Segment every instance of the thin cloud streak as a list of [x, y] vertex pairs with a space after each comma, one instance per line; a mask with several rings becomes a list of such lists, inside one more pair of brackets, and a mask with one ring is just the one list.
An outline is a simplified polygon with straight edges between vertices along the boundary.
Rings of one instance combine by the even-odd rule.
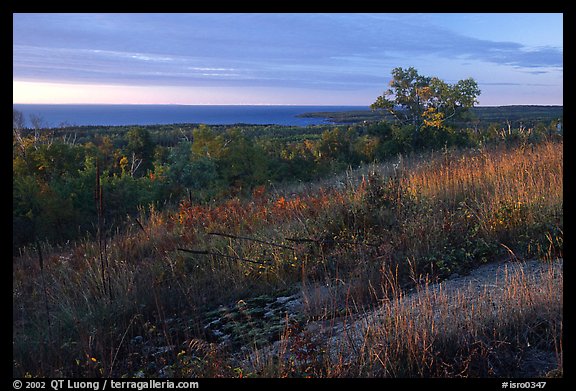
[[[437, 63], [451, 62], [450, 68], [458, 69], [462, 76], [444, 67], [438, 76], [458, 79], [473, 76], [487, 63], [501, 73], [500, 79], [508, 79], [513, 75], [523, 75], [510, 83], [555, 84], [546, 78], [561, 75], [563, 71], [563, 49], [554, 42], [532, 46], [507, 40], [504, 32], [502, 41], [477, 38], [440, 23], [442, 14], [433, 18], [417, 14], [14, 14], [13, 79], [23, 81], [143, 86], [244, 87], [292, 88], [349, 91], [374, 87], [381, 89], [387, 84], [391, 69], [397, 66], [413, 66], [425, 73]], [[529, 82], [525, 77], [531, 75], [533, 79]]]

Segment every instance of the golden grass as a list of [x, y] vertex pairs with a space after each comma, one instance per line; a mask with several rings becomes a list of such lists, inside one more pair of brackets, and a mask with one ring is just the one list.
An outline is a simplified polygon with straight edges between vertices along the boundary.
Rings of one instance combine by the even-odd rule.
[[360, 314], [350, 314], [345, 318], [330, 322], [313, 321], [295, 331], [289, 327], [276, 349], [262, 349], [253, 353], [250, 358], [251, 373], [261, 376], [288, 377], [295, 376], [322, 377], [543, 377], [557, 371], [562, 372], [562, 332], [563, 282], [562, 261], [541, 262], [530, 261], [525, 263], [512, 262], [496, 265], [485, 265], [473, 273], [472, 279], [461, 278], [436, 284], [426, 281], [410, 293], [403, 292], [394, 279], [389, 280], [385, 289], [393, 295], [382, 304]]
[[471, 283], [456, 290], [444, 289], [444, 283], [438, 287], [424, 286], [413, 296], [398, 297], [389, 305], [380, 310], [362, 337], [364, 354], [362, 366], [370, 369], [371, 374], [389, 377], [427, 377], [446, 376], [483, 377], [526, 376], [521, 365], [523, 357], [533, 350], [546, 351], [553, 356], [553, 363], [543, 363], [544, 373], [532, 373], [531, 376], [542, 376], [548, 371], [562, 365], [561, 331], [562, 327], [562, 296], [563, 277], [560, 263], [550, 263], [529, 273], [523, 268], [513, 264], [503, 267], [504, 273], [500, 272], [500, 278], [475, 286]]
[[[201, 312], [228, 301], [293, 287], [310, 280], [331, 283], [339, 281], [347, 286], [347, 312], [354, 313], [394, 290], [397, 297], [403, 284], [422, 273], [459, 272], [464, 263], [469, 268], [509, 253], [504, 246], [522, 258], [523, 253], [552, 259], [562, 255], [562, 229], [563, 143], [546, 142], [529, 147], [497, 148], [405, 158], [404, 166], [392, 171], [389, 164], [369, 168], [383, 175], [370, 186], [368, 176], [320, 192], [266, 197], [261, 193], [257, 199], [228, 201], [218, 206], [188, 206], [174, 213], [153, 211], [139, 216], [137, 225], [108, 239], [107, 250], [112, 300], [102, 292], [99, 244], [87, 239], [73, 247], [53, 248], [45, 245], [45, 273], [52, 328], [48, 330], [35, 252], [25, 250], [13, 260], [14, 372], [15, 376], [105, 376], [135, 369], [120, 362], [131, 353], [129, 339], [174, 316], [188, 317], [196, 325], [183, 333], [185, 338], [201, 338]], [[356, 363], [325, 367], [318, 373], [324, 376], [450, 376], [499, 375], [456, 364], [454, 358], [487, 357], [496, 340], [473, 339], [487, 333], [486, 324], [497, 325], [507, 336], [509, 327], [535, 328], [524, 315], [547, 312], [556, 320], [557, 301], [549, 295], [562, 288], [561, 279], [549, 279], [549, 290], [512, 278], [509, 290], [498, 293], [498, 311], [485, 307], [486, 293], [449, 307], [441, 293], [422, 297], [418, 306], [391, 314], [383, 327], [375, 327], [364, 335]], [[179, 247], [209, 249], [240, 258], [274, 261], [269, 268], [216, 256], [188, 255], [175, 250]], [[225, 230], [231, 221], [230, 233], [293, 246], [294, 250], [209, 235], [209, 230]], [[334, 239], [354, 244], [288, 243], [290, 237]], [[437, 319], [431, 315], [434, 304], [447, 310], [456, 308], [461, 315]], [[562, 321], [550, 324], [554, 332], [542, 334], [547, 343], [559, 344], [558, 330]], [[435, 347], [451, 347], [456, 339], [461, 349], [436, 355]], [[396, 285], [387, 285], [391, 271], [398, 271]], [[385, 182], [389, 171], [398, 174], [395, 182]], [[465, 333], [450, 327], [451, 321], [464, 327]], [[323, 317], [334, 316], [334, 308], [326, 308]], [[415, 307], [428, 314], [413, 318]], [[166, 335], [166, 344], [172, 344], [174, 337]], [[283, 374], [276, 367], [267, 373]]]
[[[563, 195], [563, 143], [543, 143], [537, 145], [507, 150], [503, 147], [485, 151], [473, 151], [453, 158], [448, 156], [423, 163], [407, 174], [406, 186], [421, 195], [446, 202], [454, 208], [461, 203], [470, 209], [471, 217], [483, 223], [484, 228], [489, 230], [508, 223], [505, 218], [511, 220], [525, 211], [531, 212], [522, 216], [532, 222], [542, 217], [537, 211], [549, 212], [562, 207]], [[498, 212], [505, 206], [510, 208], [508, 215], [498, 216]]]

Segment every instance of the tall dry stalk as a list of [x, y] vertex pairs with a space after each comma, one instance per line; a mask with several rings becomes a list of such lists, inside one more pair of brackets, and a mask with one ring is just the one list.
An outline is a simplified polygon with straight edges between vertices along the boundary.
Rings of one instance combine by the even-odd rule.
[[99, 160], [96, 161], [96, 180], [94, 196], [97, 214], [97, 236], [99, 252], [99, 255], [101, 270], [102, 290], [104, 295], [108, 295], [109, 299], [112, 300], [112, 289], [110, 281], [109, 264], [107, 255], [106, 242], [104, 231], [104, 206], [103, 187], [101, 183], [101, 177]]
[[49, 304], [48, 299], [48, 295], [46, 283], [46, 279], [44, 267], [44, 259], [40, 243], [36, 240], [36, 247], [38, 256], [42, 285], [44, 297], [44, 302], [46, 314], [47, 323], [48, 327], [47, 329], [48, 335], [48, 340], [51, 340], [51, 324]]

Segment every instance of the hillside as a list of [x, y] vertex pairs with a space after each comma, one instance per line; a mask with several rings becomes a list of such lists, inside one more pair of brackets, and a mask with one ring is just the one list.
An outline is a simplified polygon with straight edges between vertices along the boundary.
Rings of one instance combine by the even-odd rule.
[[[555, 341], [553, 346], [544, 342], [539, 331], [561, 312], [563, 291], [562, 259], [550, 263], [537, 260], [521, 262], [515, 259], [481, 265], [463, 276], [455, 274], [442, 282], [421, 281], [407, 292], [399, 291], [372, 309], [327, 320], [311, 321], [303, 327], [300, 335], [285, 338], [252, 354], [244, 364], [261, 371], [278, 356], [285, 361], [281, 364], [292, 370], [312, 367], [320, 356], [326, 368], [331, 368], [334, 375], [352, 375], [368, 374], [386, 377], [437, 376], [441, 360], [444, 370], [461, 371], [480, 377], [504, 377], [508, 376], [533, 377], [557, 376], [562, 359], [559, 347], [560, 341]], [[304, 290], [291, 299], [292, 307], [299, 305], [307, 311], [320, 300], [331, 300], [321, 285]], [[495, 325], [500, 330], [505, 330], [514, 322], [521, 323], [524, 331], [517, 336], [505, 334], [499, 337], [503, 340], [520, 337], [519, 346], [514, 350], [510, 346], [483, 335], [489, 325]], [[426, 351], [427, 346], [450, 351], [450, 344], [462, 344], [456, 340], [470, 338], [459, 356], [439, 355], [433, 358], [431, 352]], [[302, 349], [300, 339], [305, 339], [310, 349], [294, 360], [293, 352]], [[411, 363], [392, 360], [403, 354], [412, 355], [418, 359]], [[389, 357], [385, 362], [373, 360], [378, 357]], [[467, 368], [474, 361], [480, 366], [474, 368]]]
[[[413, 153], [307, 183], [255, 188], [249, 197], [233, 196], [208, 204], [190, 198], [181, 200], [176, 209], [143, 209], [120, 230], [66, 244], [22, 248], [13, 259], [13, 376], [214, 377], [333, 377], [382, 376], [386, 377], [527, 376], [562, 373], [562, 272], [553, 266], [563, 255], [563, 141], [554, 139], [530, 143], [509, 143], [476, 148]], [[474, 300], [464, 299], [465, 289], [448, 294], [446, 289], [457, 281], [465, 285], [496, 260], [531, 260], [524, 272], [507, 274], [507, 289], [492, 291], [489, 272]], [[373, 321], [369, 329], [360, 329], [360, 341], [330, 357], [333, 342], [344, 348], [352, 337], [342, 328], [329, 338], [318, 341], [310, 337], [324, 333], [317, 328], [332, 323], [353, 327], [368, 317]], [[432, 299], [451, 309], [450, 297], [456, 297], [460, 310], [443, 312], [438, 320]], [[530, 372], [527, 360], [542, 351], [547, 363]], [[416, 297], [425, 318], [412, 317], [410, 302], [407, 297]], [[278, 360], [262, 353], [281, 346], [289, 361]], [[487, 297], [499, 303], [496, 307], [480, 305]], [[408, 312], [387, 313], [391, 304]], [[453, 330], [441, 325], [461, 323], [464, 327]], [[499, 365], [513, 356], [518, 365]], [[446, 280], [441, 295], [434, 284]], [[409, 296], [409, 291], [424, 292], [424, 296]], [[536, 350], [526, 349], [526, 338]]]

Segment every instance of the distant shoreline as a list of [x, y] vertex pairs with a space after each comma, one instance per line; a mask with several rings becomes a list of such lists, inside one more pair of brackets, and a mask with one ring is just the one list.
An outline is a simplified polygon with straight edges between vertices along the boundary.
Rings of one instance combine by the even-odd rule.
[[[13, 104], [13, 109], [23, 112], [29, 124], [34, 116], [40, 120], [44, 128], [57, 128], [83, 126], [143, 126], [185, 124], [227, 125], [296, 126], [301, 127], [323, 125], [341, 125], [394, 120], [392, 116], [382, 111], [372, 111], [368, 106], [305, 106], [267, 105], [101, 105], [89, 104], [85, 105], [29, 104]], [[563, 116], [563, 105], [510, 105], [508, 106], [477, 106], [472, 109], [473, 118], [461, 122], [466, 123], [477, 121], [547, 121], [556, 120]]]
[[58, 128], [70, 126], [134, 126], [159, 125], [192, 123], [210, 125], [235, 125], [239, 124], [295, 126], [324, 125], [329, 124], [323, 118], [313, 117], [299, 117], [298, 115], [308, 112], [326, 111], [330, 112], [347, 111], [362, 109], [368, 110], [368, 107], [354, 106], [285, 106], [247, 105], [95, 105], [13, 104], [13, 109], [22, 112], [29, 123], [33, 121], [31, 116], [41, 119], [44, 127], [49, 128]]
[[[530, 120], [553, 120], [563, 116], [563, 106], [559, 105], [511, 105], [507, 106], [477, 106], [471, 109], [472, 113], [480, 120], [486, 121], [507, 119], [512, 121], [517, 119]], [[332, 112], [326, 111], [309, 112], [298, 115], [303, 118], [322, 118], [329, 122], [336, 124], [350, 124], [368, 121], [380, 121], [393, 119], [391, 115], [383, 111], [361, 110]]]

